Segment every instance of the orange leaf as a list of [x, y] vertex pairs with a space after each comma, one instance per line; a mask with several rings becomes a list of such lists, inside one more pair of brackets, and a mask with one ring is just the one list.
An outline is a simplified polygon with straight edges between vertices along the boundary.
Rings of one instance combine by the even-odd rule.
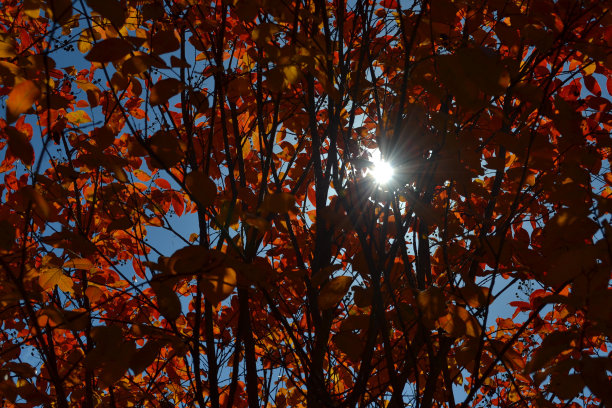
[[88, 286], [85, 292], [85, 294], [91, 303], [92, 302], [97, 302], [102, 297], [103, 293], [102, 289], [96, 286]]
[[65, 292], [73, 293], [73, 282], [70, 277], [65, 275], [62, 269], [58, 268], [51, 268], [43, 270], [39, 277], [39, 283], [42, 288], [46, 290], [51, 290], [57, 285], [59, 289]]
[[95, 266], [88, 259], [80, 258], [76, 258], [74, 259], [68, 260], [68, 261], [64, 263], [64, 267], [67, 268], [72, 268], [76, 269], [89, 270]]
[[24, 80], [14, 87], [8, 96], [7, 105], [7, 120], [11, 122], [15, 121], [19, 115], [27, 111], [40, 96], [40, 90], [34, 82], [29, 80]]

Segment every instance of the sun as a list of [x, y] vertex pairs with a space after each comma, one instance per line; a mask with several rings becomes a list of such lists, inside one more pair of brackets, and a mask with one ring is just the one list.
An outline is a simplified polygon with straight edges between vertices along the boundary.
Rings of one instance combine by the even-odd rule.
[[372, 159], [372, 166], [369, 171], [369, 173], [374, 180], [378, 185], [384, 185], [388, 183], [392, 180], [394, 174], [394, 170], [391, 164], [383, 159], [380, 155], [375, 155]]

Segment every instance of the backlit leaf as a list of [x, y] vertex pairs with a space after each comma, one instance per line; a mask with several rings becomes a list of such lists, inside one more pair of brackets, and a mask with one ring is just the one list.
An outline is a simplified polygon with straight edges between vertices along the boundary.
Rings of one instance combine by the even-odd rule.
[[72, 293], [73, 291], [73, 282], [70, 277], [65, 275], [62, 269], [58, 268], [49, 268], [43, 270], [40, 274], [39, 279], [39, 283], [41, 287], [45, 290], [52, 290], [57, 285], [61, 291]]
[[70, 122], [76, 125], [78, 125], [91, 122], [91, 118], [89, 116], [85, 111], [80, 110], [78, 111], [74, 111], [67, 114], [66, 116], [69, 121]]
[[319, 308], [323, 310], [335, 307], [347, 293], [352, 281], [352, 278], [348, 276], [338, 276], [326, 283], [319, 293], [318, 302]]
[[15, 121], [20, 114], [25, 113], [40, 96], [40, 89], [33, 81], [25, 80], [15, 86], [9, 95], [6, 103], [7, 109], [7, 119], [11, 122]]
[[65, 262], [64, 265], [65, 268], [72, 268], [76, 269], [89, 270], [93, 268], [93, 264], [88, 259], [82, 258], [74, 258], [76, 259], [71, 259]]
[[16, 43], [13, 37], [6, 34], [0, 34], [0, 58], [12, 58], [16, 56]]

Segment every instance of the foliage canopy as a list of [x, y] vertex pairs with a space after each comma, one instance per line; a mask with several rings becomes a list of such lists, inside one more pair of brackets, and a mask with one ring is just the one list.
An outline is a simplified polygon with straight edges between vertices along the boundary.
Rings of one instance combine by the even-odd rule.
[[[0, 148], [3, 152], [0, 212], [0, 396], [4, 406], [79, 406], [342, 407], [595, 406], [612, 404], [610, 342], [612, 326], [610, 195], [612, 20], [610, 4], [599, 0], [332, 0], [201, 0], [3, 0], [0, 10], [0, 96], [6, 115], [0, 122]], [[392, 180], [384, 185], [371, 178], [371, 158], [380, 155], [395, 169]]]

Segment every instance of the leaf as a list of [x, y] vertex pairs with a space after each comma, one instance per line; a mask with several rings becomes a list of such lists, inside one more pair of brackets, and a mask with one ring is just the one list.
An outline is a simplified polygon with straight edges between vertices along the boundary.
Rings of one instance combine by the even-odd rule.
[[[525, 361], [523, 357], [517, 351], [510, 347], [504, 354], [502, 357], [503, 361], [507, 364], [513, 369], [519, 371], [524, 370], [525, 366]], [[491, 339], [490, 343], [492, 350], [495, 355], [499, 355], [505, 346], [505, 343], [499, 340]]]
[[349, 359], [355, 361], [359, 361], [362, 354], [363, 353], [364, 343], [363, 339], [358, 335], [353, 333], [347, 332], [342, 332], [333, 336], [332, 341], [337, 346], [339, 350], [346, 354]]
[[164, 104], [173, 96], [179, 93], [183, 88], [183, 84], [178, 80], [174, 78], [169, 78], [158, 81], [152, 88], [150, 95], [150, 102], [153, 107], [160, 104]]
[[552, 375], [551, 376], [549, 390], [555, 394], [560, 398], [566, 400], [575, 398], [577, 395], [583, 391], [585, 384], [580, 374], [557, 373]]
[[88, 123], [92, 121], [88, 114], [84, 111], [80, 110], [78, 111], [74, 111], [67, 114], [66, 117], [70, 123], [77, 125]]
[[431, 287], [417, 294], [417, 304], [424, 318], [431, 323], [447, 313], [446, 302], [443, 292], [438, 287]]
[[449, 313], [438, 320], [439, 326], [452, 336], [455, 337], [467, 336], [477, 338], [481, 335], [481, 329], [479, 323], [466, 309], [460, 306], [450, 305], [448, 307]]
[[181, 303], [177, 295], [173, 290], [172, 285], [168, 285], [167, 283], [153, 282], [152, 281], [151, 286], [155, 293], [157, 298], [157, 302], [159, 311], [167, 320], [172, 321], [176, 320], [181, 315]]
[[180, 43], [174, 31], [167, 30], [158, 31], [153, 37], [151, 41], [153, 53], [158, 54], [162, 54], [172, 52], [178, 50], [180, 46]]
[[208, 178], [204, 173], [197, 171], [188, 174], [185, 178], [185, 184], [187, 191], [191, 196], [200, 206], [205, 207], [209, 206], [213, 204], [216, 196], [217, 190], [216, 186], [213, 181]]
[[466, 284], [466, 286], [459, 289], [459, 299], [466, 302], [466, 304], [474, 308], [477, 308], [483, 306], [487, 303], [489, 288], [485, 287], [481, 287], [473, 284]]
[[589, 91], [593, 94], [597, 96], [601, 96], [602, 91], [600, 85], [599, 86], [597, 79], [592, 76], [587, 76], [583, 78], [586, 86]]
[[102, 16], [110, 21], [114, 26], [117, 29], [121, 28], [124, 24], [126, 19], [125, 14], [126, 11], [119, 1], [113, 0], [87, 0], [87, 4], [93, 10], [98, 13]]
[[205, 247], [190, 245], [178, 250], [173, 254], [168, 262], [168, 268], [170, 273], [178, 275], [186, 275], [199, 273], [204, 271], [204, 267], [212, 261], [213, 265], [208, 266], [218, 266], [220, 262], [216, 262]]
[[171, 65], [172, 67], [183, 68], [190, 68], [191, 66], [188, 62], [182, 59], [176, 57], [172, 55], [170, 58]]
[[0, 34], [0, 58], [14, 58], [16, 55], [16, 43], [15, 39], [11, 36], [7, 34]]
[[262, 210], [268, 213], [286, 213], [293, 209], [295, 205], [295, 196], [289, 193], [284, 192], [280, 193], [276, 193], [269, 195], [267, 195], [262, 204]]
[[127, 76], [128, 75], [139, 75], [148, 70], [152, 67], [161, 68], [167, 68], [165, 62], [160, 58], [156, 57], [152, 55], [142, 54], [130, 56], [123, 64], [122, 69], [122, 73]]
[[40, 95], [40, 90], [34, 82], [30, 80], [24, 80], [15, 86], [9, 94], [7, 102], [7, 120], [10, 122], [14, 122], [20, 114], [24, 113], [31, 108], [32, 104], [37, 101]]
[[280, 30], [277, 25], [269, 23], [258, 24], [252, 31], [251, 34], [252, 39], [260, 45], [264, 44], [271, 41], [275, 33], [276, 33]]
[[65, 268], [72, 268], [76, 269], [89, 270], [93, 268], [95, 266], [88, 259], [82, 258], [74, 258], [76, 259], [71, 259], [65, 262], [63, 266]]
[[300, 77], [301, 72], [300, 71], [298, 67], [294, 65], [290, 65], [282, 68], [283, 73], [286, 81], [289, 84], [293, 84], [297, 82]]
[[[156, 157], [152, 159], [151, 164], [156, 168], [170, 168], [177, 164], [184, 156], [183, 152], [181, 151], [179, 143], [174, 134], [170, 132], [158, 131], [148, 140], [150, 148]], [[141, 147], [138, 144], [137, 147]]]
[[89, 301], [93, 303], [98, 302], [101, 298], [104, 292], [99, 287], [95, 286], [88, 286], [86, 290], [85, 289], [85, 294], [89, 300]]
[[134, 49], [131, 43], [124, 39], [116, 38], [110, 38], [94, 44], [90, 52], [85, 57], [85, 59], [91, 62], [95, 62], [104, 63], [118, 60], [129, 54]]
[[338, 304], [347, 293], [352, 281], [352, 278], [348, 276], [339, 276], [326, 283], [321, 290], [318, 299], [318, 305], [320, 309], [324, 310], [333, 308]]
[[72, 15], [72, 0], [47, 0], [46, 3], [47, 6], [46, 11], [53, 21], [62, 25], [68, 21]]
[[137, 350], [135, 354], [133, 354], [130, 360], [129, 366], [134, 372], [134, 374], [138, 375], [153, 363], [159, 354], [163, 343], [153, 340], [149, 340], [143, 347]]
[[213, 270], [202, 275], [200, 285], [204, 293], [207, 300], [213, 304], [217, 304], [226, 298], [231, 295], [237, 283], [237, 276], [236, 272], [233, 268], [221, 266], [213, 269]]
[[16, 236], [16, 232], [14, 227], [6, 220], [2, 219], [0, 222], [0, 250], [9, 251], [15, 243]]
[[72, 293], [73, 291], [73, 282], [70, 277], [65, 275], [62, 269], [58, 268], [49, 268], [42, 271], [39, 277], [39, 283], [41, 287], [45, 290], [51, 290], [57, 285], [61, 291]]
[[34, 150], [30, 142], [25, 134], [19, 131], [15, 128], [9, 125], [6, 129], [8, 137], [8, 144], [10, 148], [13, 155], [20, 159], [24, 165], [31, 166], [34, 162]]
[[571, 348], [571, 343], [576, 337], [575, 333], [567, 331], [562, 332], [554, 332], [547, 335], [543, 340], [541, 344], [537, 349], [533, 357], [527, 367], [527, 372], [534, 372], [544, 368], [547, 364], [561, 353]]

